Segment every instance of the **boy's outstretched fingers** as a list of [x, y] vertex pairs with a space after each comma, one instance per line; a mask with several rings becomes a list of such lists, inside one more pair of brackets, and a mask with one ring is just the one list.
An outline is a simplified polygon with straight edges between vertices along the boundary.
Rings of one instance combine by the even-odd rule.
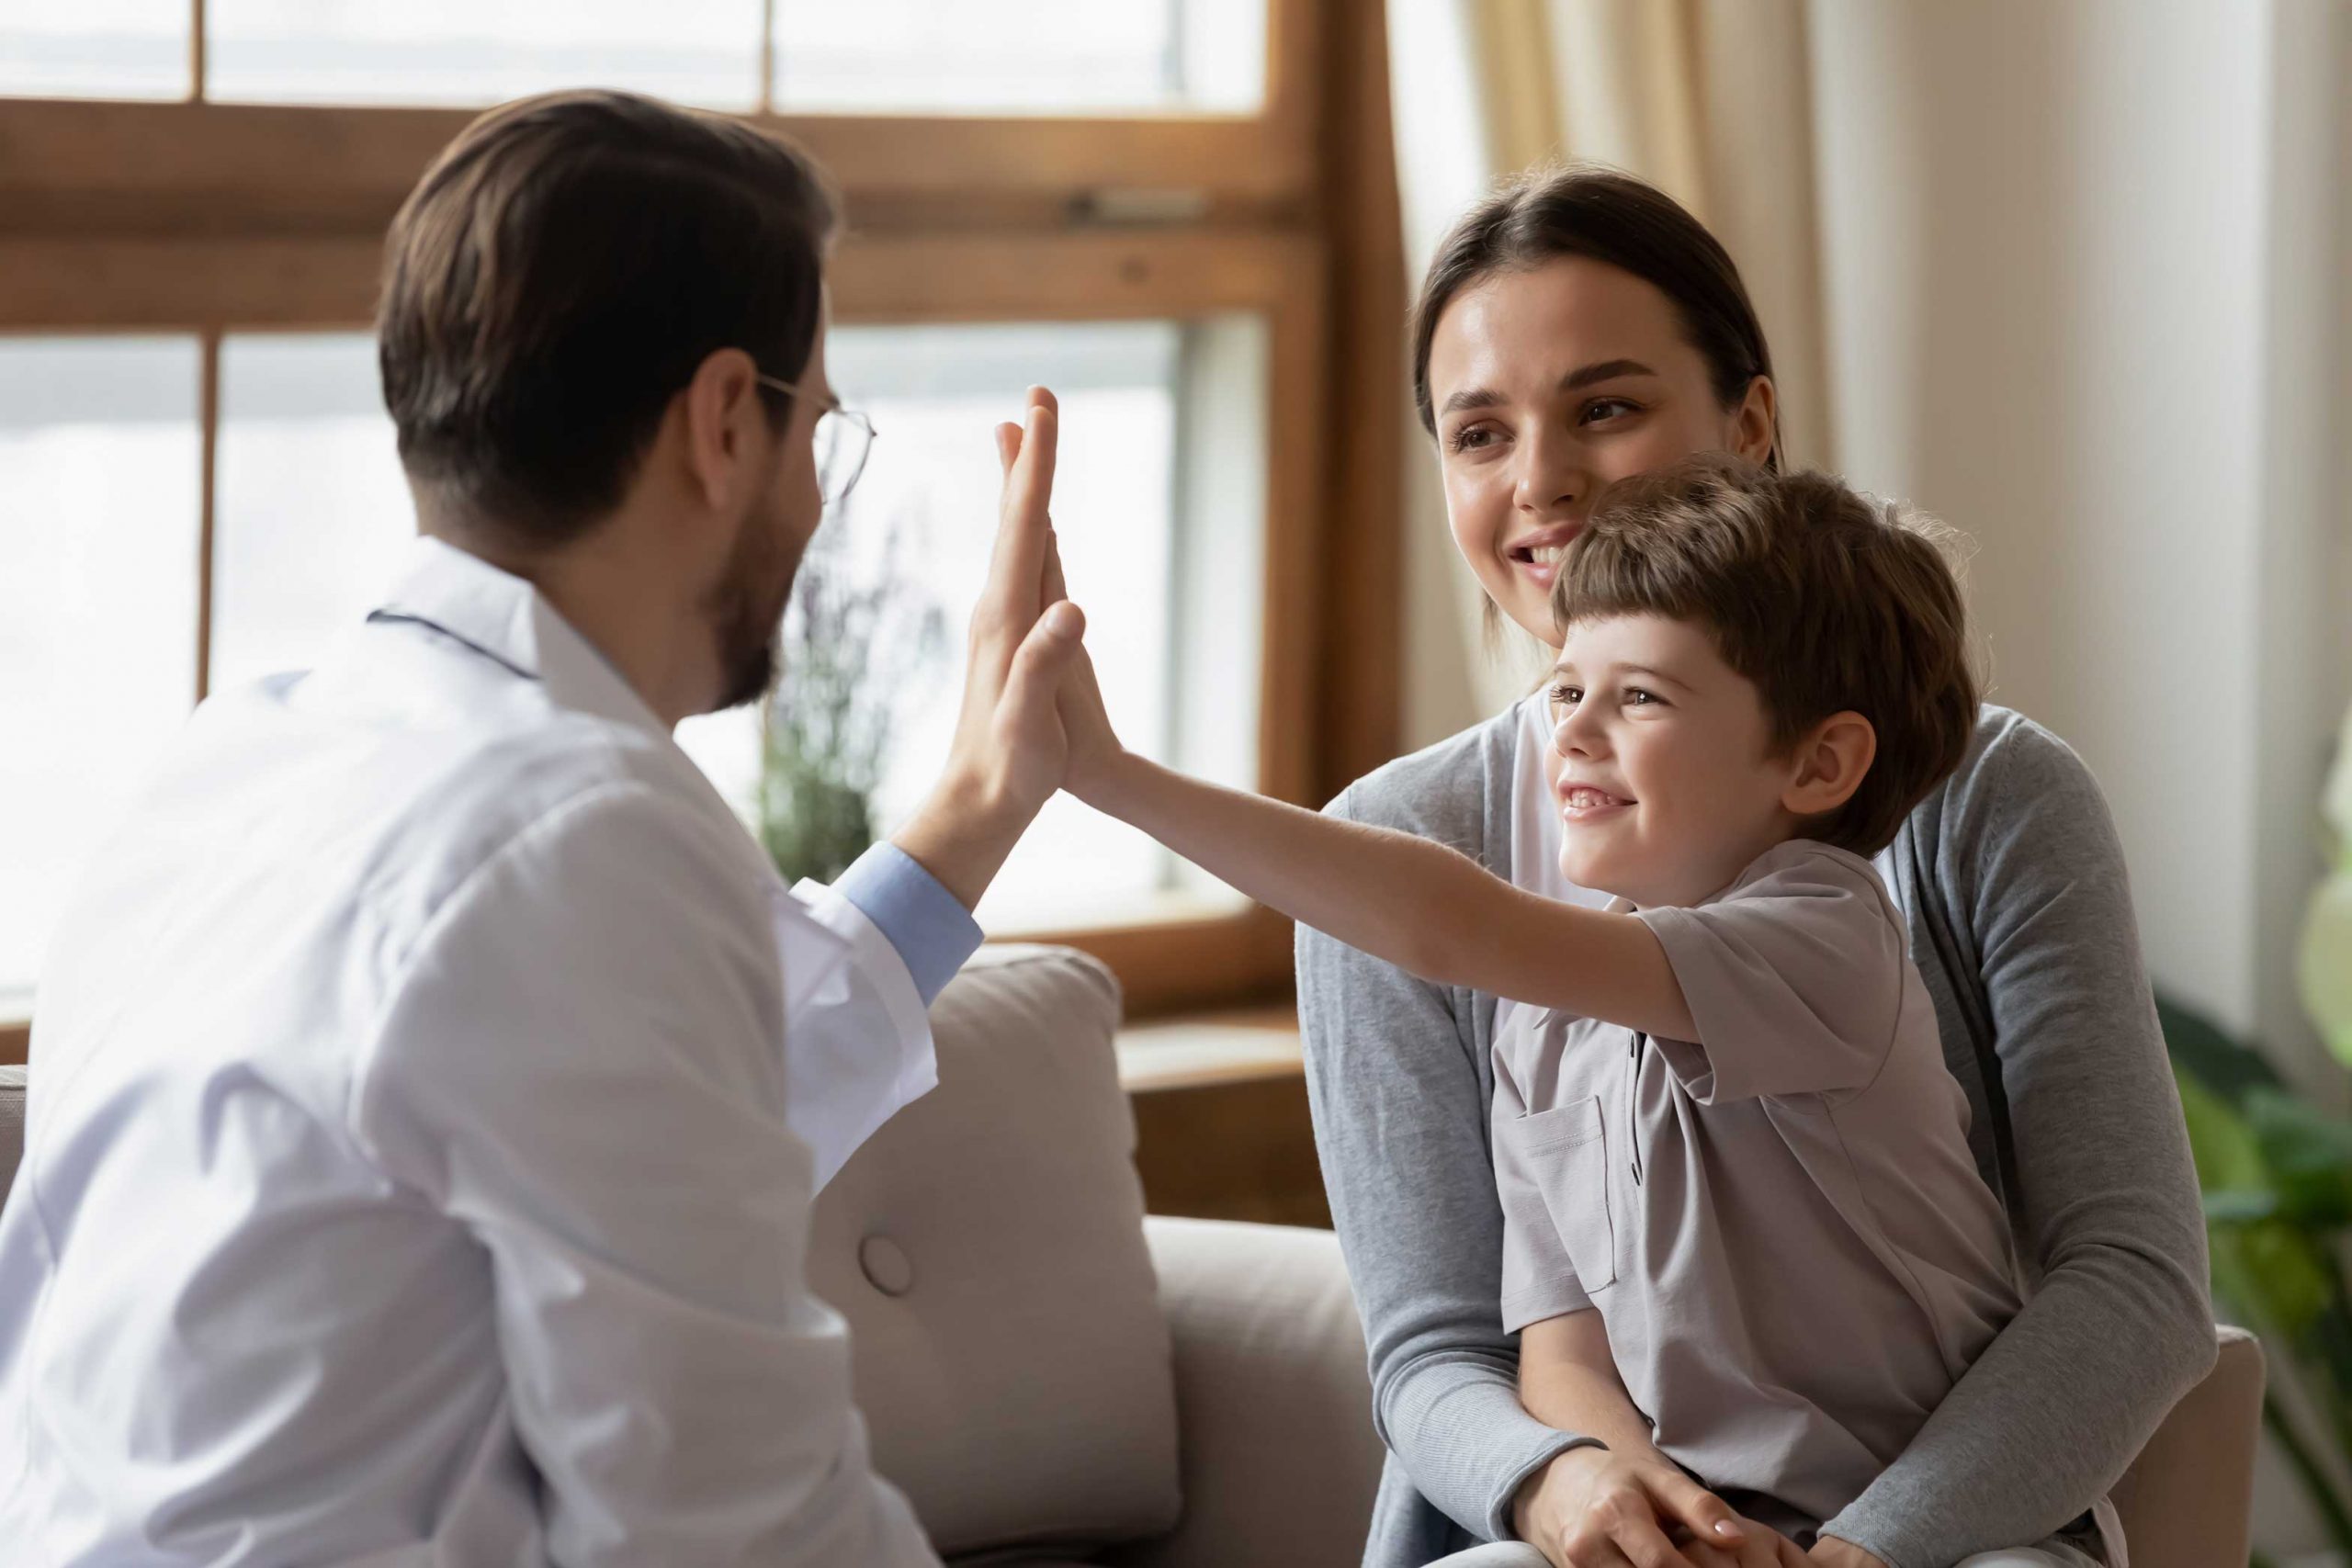
[[1063, 784], [1069, 749], [1059, 713], [1059, 693], [1071, 662], [1082, 655], [1083, 615], [1077, 605], [1064, 602], [1047, 607], [1013, 651], [995, 719], [1016, 776], [1012, 782], [1022, 799], [1041, 803]]

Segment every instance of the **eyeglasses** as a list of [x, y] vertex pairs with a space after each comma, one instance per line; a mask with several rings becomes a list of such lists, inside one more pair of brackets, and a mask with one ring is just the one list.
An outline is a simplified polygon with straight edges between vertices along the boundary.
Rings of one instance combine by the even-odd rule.
[[[814, 432], [814, 450], [821, 500], [826, 506], [839, 505], [862, 475], [876, 430], [865, 413], [842, 407], [837, 396], [829, 395], [820, 411]], [[761, 385], [797, 397], [813, 397], [804, 387], [761, 373], [755, 378]]]

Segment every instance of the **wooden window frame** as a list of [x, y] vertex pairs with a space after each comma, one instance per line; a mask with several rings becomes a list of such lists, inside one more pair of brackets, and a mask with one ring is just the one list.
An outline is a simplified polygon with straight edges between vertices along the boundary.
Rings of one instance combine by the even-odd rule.
[[[741, 118], [795, 138], [842, 187], [852, 225], [831, 268], [837, 319], [857, 322], [1170, 319], [1249, 310], [1269, 327], [1267, 479], [1258, 785], [1277, 797], [1312, 805], [1395, 750], [1397, 688], [1394, 468], [1402, 305], [1381, 6], [1338, 0], [1268, 0], [1268, 73], [1263, 108], [1250, 116], [935, 117], [752, 114]], [[211, 104], [0, 98], [0, 334], [170, 331], [196, 334], [203, 346], [205, 486], [199, 532], [200, 622], [209, 607], [218, 344], [227, 331], [366, 329], [372, 316], [384, 226], [424, 167], [477, 110]], [[1279, 993], [1290, 975], [1288, 922], [1255, 906], [1228, 916], [1028, 935], [1091, 951], [1117, 972], [1137, 1017]], [[0, 1062], [23, 1059], [28, 1026], [0, 1023]]]

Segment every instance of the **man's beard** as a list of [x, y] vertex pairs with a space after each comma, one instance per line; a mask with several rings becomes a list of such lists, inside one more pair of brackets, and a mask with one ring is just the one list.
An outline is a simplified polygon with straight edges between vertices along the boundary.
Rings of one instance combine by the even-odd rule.
[[753, 512], [744, 518], [719, 581], [707, 602], [722, 677], [719, 708], [730, 708], [760, 701], [766, 695], [777, 674], [782, 621], [798, 564], [800, 547], [787, 542], [775, 519]]

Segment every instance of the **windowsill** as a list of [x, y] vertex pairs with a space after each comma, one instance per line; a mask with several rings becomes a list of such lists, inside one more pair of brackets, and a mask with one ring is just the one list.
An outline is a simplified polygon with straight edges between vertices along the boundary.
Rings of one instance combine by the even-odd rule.
[[1304, 1077], [1304, 1062], [1295, 1003], [1287, 1000], [1204, 1011], [1122, 1027], [1115, 1038], [1121, 1084], [1131, 1094], [1210, 1088]]
[[1148, 1213], [1329, 1228], [1331, 1221], [1314, 1144], [1295, 1003], [1287, 1000], [1198, 1012], [1121, 1029], [1114, 1043], [1136, 1130], [1135, 1164]]
[[1036, 903], [1000, 915], [983, 903], [979, 921], [989, 942], [1024, 942], [1054, 939], [1074, 931], [1135, 931], [1157, 926], [1228, 919], [1250, 909], [1250, 900], [1229, 889], [1217, 887], [1087, 897], [1064, 891], [1046, 903]]

